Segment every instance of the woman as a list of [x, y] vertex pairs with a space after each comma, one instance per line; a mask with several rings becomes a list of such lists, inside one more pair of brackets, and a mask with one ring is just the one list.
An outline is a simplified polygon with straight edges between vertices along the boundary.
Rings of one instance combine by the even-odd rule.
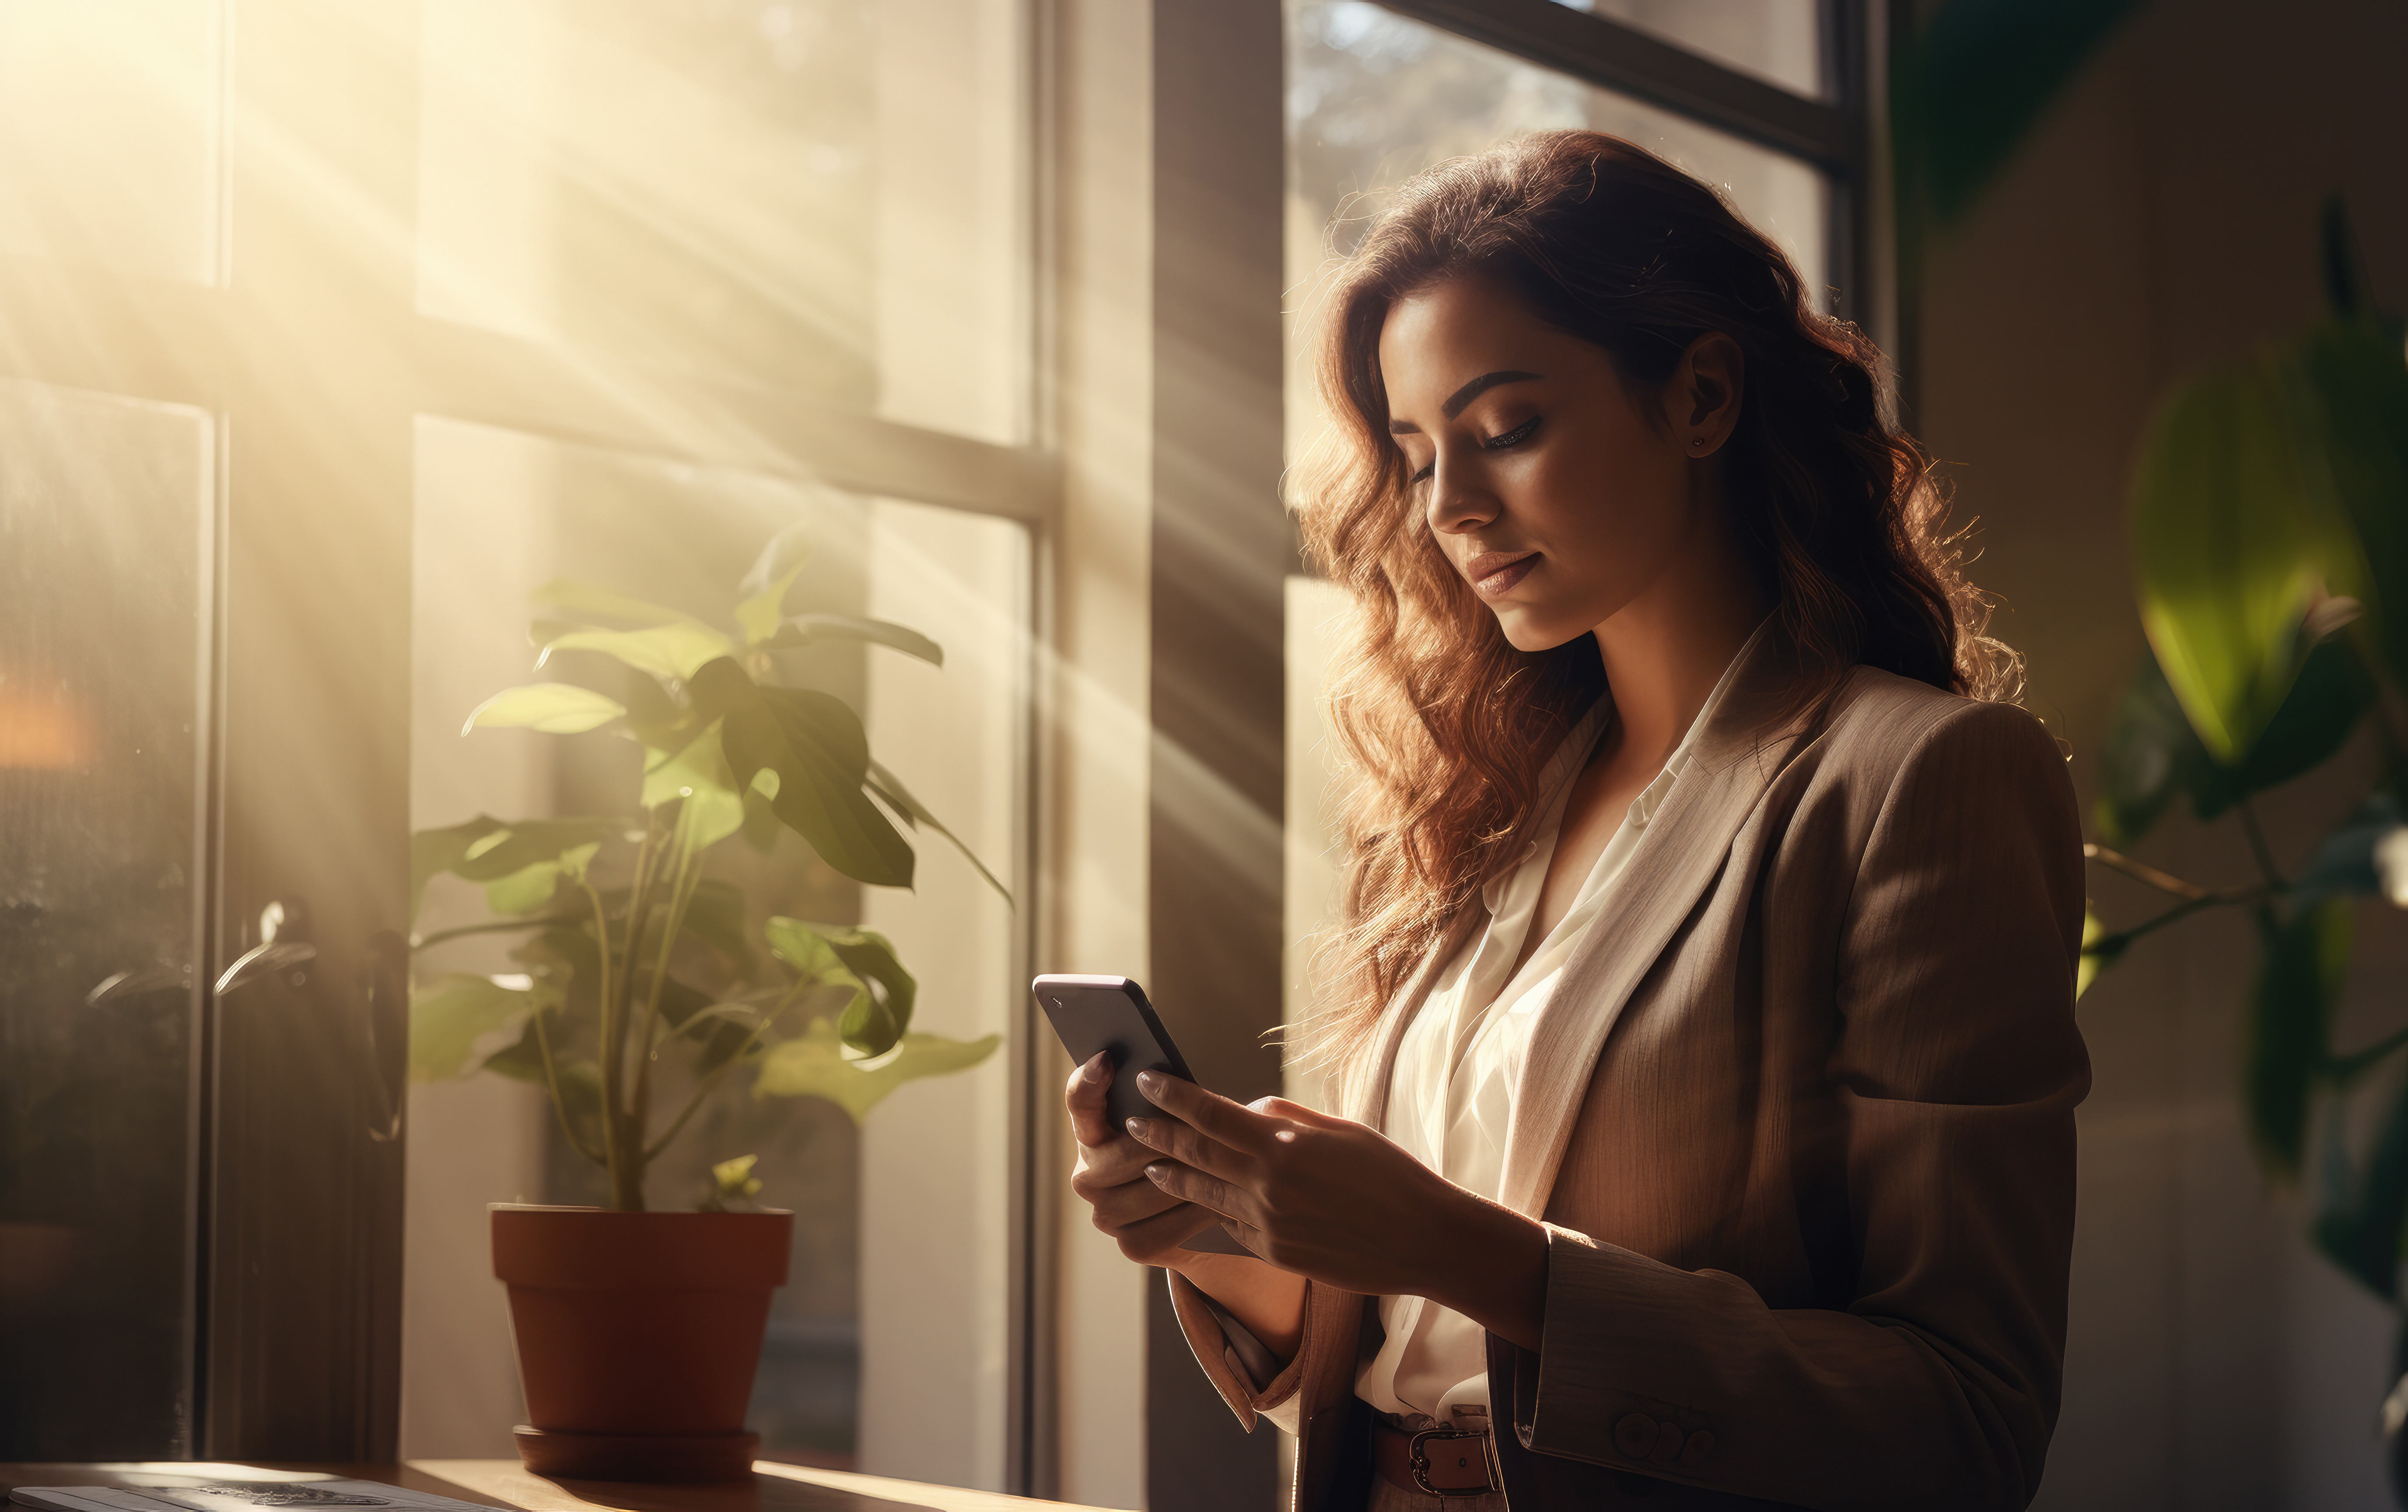
[[[1165, 1267], [1197, 1358], [1246, 1425], [1261, 1413], [1299, 1435], [1299, 1509], [1658, 1507], [2021, 1508], [2033, 1497], [2057, 1407], [2073, 1205], [2074, 1111], [2089, 1078], [2071, 1008], [2083, 897], [2074, 798], [2054, 741], [2013, 702], [2018, 670], [1950, 551], [1922, 452], [1881, 412], [1879, 353], [1855, 330], [1816, 314], [1787, 259], [1702, 185], [1615, 137], [1568, 131], [1528, 137], [1416, 178], [1367, 234], [1328, 298], [1320, 367], [1337, 434], [1301, 495], [1308, 547], [1358, 605], [1357, 634], [1333, 707], [1354, 769], [1336, 1001], [1315, 1025], [1345, 1117], [1271, 1099], [1248, 1107], [1149, 1074], [1144, 1088], [1168, 1116], [1103, 1128], [1101, 1059], [1072, 1076], [1078, 1190], [1131, 1259]], [[1260, 1259], [1184, 1249], [1217, 1220]]]

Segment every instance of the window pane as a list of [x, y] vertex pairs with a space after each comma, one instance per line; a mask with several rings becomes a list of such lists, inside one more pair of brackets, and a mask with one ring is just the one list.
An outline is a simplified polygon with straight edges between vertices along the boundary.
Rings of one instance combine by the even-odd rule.
[[1010, 443], [1024, 432], [1025, 185], [1020, 0], [810, 0], [702, 5], [671, 0], [426, 0], [423, 7], [419, 309], [429, 315], [752, 382], [913, 423]]
[[[836, 492], [790, 479], [678, 465], [431, 418], [418, 427], [412, 823], [423, 828], [474, 817], [633, 813], [638, 750], [610, 727], [567, 738], [490, 728], [460, 736], [464, 715], [496, 689], [541, 677], [624, 693], [627, 672], [590, 653], [564, 653], [531, 675], [529, 592], [557, 577], [603, 584], [725, 626], [752, 557], [779, 531], [799, 526], [812, 553], [790, 607], [895, 620], [935, 639], [946, 653], [941, 670], [888, 649], [842, 641], [780, 655], [781, 672], [838, 696], [863, 713], [874, 755], [1000, 877], [1017, 873], [1024, 824], [1029, 540], [1016, 523]], [[1010, 1095], [1005, 1055], [964, 1073], [904, 1085], [860, 1123], [819, 1099], [720, 1095], [652, 1169], [648, 1200], [660, 1208], [692, 1206], [712, 1162], [755, 1153], [765, 1204], [796, 1211], [794, 1270], [776, 1300], [751, 1418], [768, 1456], [1001, 1489], [1009, 1332]], [[502, 1290], [491, 1275], [484, 1202], [514, 1199], [597, 1202], [600, 1174], [563, 1146], [538, 1091], [485, 1074], [414, 1088], [405, 1313], [405, 1453], [506, 1456], [520, 1409]], [[887, 935], [920, 985], [912, 1030], [962, 1041], [1006, 1030], [1025, 995], [1013, 914], [947, 843], [924, 826], [913, 833], [917, 886], [909, 893], [858, 887], [781, 831], [767, 854], [736, 837], [710, 851], [708, 874], [743, 889], [752, 938], [770, 914], [868, 926]], [[518, 972], [508, 938], [489, 934], [423, 951], [421, 972]], [[475, 888], [438, 877], [417, 925], [422, 935], [488, 916]]]
[[0, 0], [0, 252], [72, 258], [122, 272], [206, 283], [218, 281], [222, 21], [220, 0]]
[[1622, 22], [1738, 70], [1749, 72], [1802, 95], [1818, 96], [1825, 94], [1821, 28], [1822, 0], [1557, 0], [1560, 4]]
[[[1828, 287], [1828, 188], [1821, 175], [1800, 162], [1675, 115], [1522, 61], [1359, 0], [1288, 0], [1289, 285], [1310, 278], [1325, 256], [1324, 230], [1353, 196], [1387, 190], [1426, 166], [1534, 130], [1589, 127], [1630, 139], [1725, 191], [1737, 208], [1788, 252], [1812, 289]], [[1336, 252], [1344, 252], [1360, 233], [1369, 206], [1336, 229]]]
[[196, 410], [0, 381], [0, 1460], [155, 1458], [190, 1452], [192, 1116], [200, 906], [199, 814], [205, 766], [209, 533], [215, 487], [211, 418]]

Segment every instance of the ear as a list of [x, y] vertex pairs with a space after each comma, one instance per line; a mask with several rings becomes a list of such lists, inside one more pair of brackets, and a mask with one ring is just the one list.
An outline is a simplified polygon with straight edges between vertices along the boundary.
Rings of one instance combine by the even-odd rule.
[[1668, 420], [1685, 455], [1700, 460], [1719, 451], [1735, 429], [1743, 395], [1744, 359], [1739, 344], [1726, 333], [1708, 332], [1690, 343], [1665, 389]]

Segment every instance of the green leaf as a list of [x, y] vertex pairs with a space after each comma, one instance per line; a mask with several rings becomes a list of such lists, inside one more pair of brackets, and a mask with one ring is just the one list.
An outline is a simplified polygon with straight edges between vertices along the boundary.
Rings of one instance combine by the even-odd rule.
[[2112, 846], [2128, 847], [2146, 834], [2177, 793], [2192, 790], [2208, 758], [2154, 655], [2145, 654], [2109, 727], [2100, 756], [2100, 792], [2093, 817], [2100, 836]]
[[2380, 322], [2363, 320], [2329, 322], [2313, 331], [2286, 354], [2286, 371], [2297, 412], [2307, 482], [2329, 515], [2347, 524], [2363, 580], [2355, 590], [2367, 602], [2369, 634], [2395, 679], [2408, 684], [2408, 366], [2398, 333]]
[[590, 844], [566, 853], [561, 860], [539, 862], [483, 885], [488, 908], [496, 914], [512, 915], [531, 913], [550, 903], [556, 894], [558, 883], [564, 872], [580, 875], [597, 847]]
[[2344, 1271], [2386, 1300], [2398, 1298], [2402, 1230], [2408, 1226], [2408, 1087], [2401, 1087], [2386, 1116], [2362, 1175], [2353, 1166], [2346, 1143], [2345, 1103], [2334, 1101], [2324, 1141], [2322, 1204], [2312, 1231], [2316, 1246]]
[[745, 817], [743, 799], [723, 752], [721, 722], [714, 720], [679, 752], [659, 754], [648, 762], [641, 792], [641, 802], [647, 809], [681, 799], [686, 805], [681, 816], [687, 846], [695, 851], [705, 850], [739, 829]]
[[2253, 1139], [2267, 1162], [2278, 1174], [2296, 1177], [2300, 1169], [2307, 1116], [2316, 1080], [2329, 1064], [2330, 1017], [2347, 970], [2352, 942], [2351, 916], [2345, 900], [2333, 900], [2297, 912], [2287, 922], [2278, 922], [2272, 909], [2260, 909], [2258, 920], [2264, 953], [2247, 1017], [2243, 1067], [2244, 1104]]
[[867, 763], [866, 784], [868, 790], [911, 826], [925, 826], [952, 843], [1009, 906], [1012, 901], [1010, 893], [968, 847], [939, 820], [904, 786], [893, 772], [873, 759]]
[[2281, 388], [2260, 368], [2254, 367], [2197, 380], [2171, 396], [2152, 425], [2133, 487], [2132, 528], [2141, 616], [2164, 674], [2205, 746], [2219, 761], [2235, 762], [2248, 750], [2288, 692], [2304, 652], [2300, 627], [2322, 585], [2321, 539], [2302, 492]]
[[469, 843], [462, 858], [447, 869], [466, 880], [481, 884], [500, 880], [541, 861], [563, 862], [577, 853], [593, 854], [587, 848], [619, 836], [625, 827], [622, 821], [593, 817], [523, 821], [494, 828]]
[[2319, 765], [2341, 750], [2372, 704], [2375, 687], [2349, 641], [2325, 641], [2311, 650], [2288, 694], [2240, 764], [2215, 762], [2200, 742], [2154, 657], [2145, 655], [2110, 727], [2100, 753], [2101, 791], [2092, 816], [2101, 837], [2111, 845], [2127, 848], [2147, 833], [2176, 792], [2186, 792], [2200, 819], [2211, 820], [2249, 796], [2284, 784]]
[[467, 1076], [481, 1069], [491, 1058], [518, 1044], [531, 1014], [552, 1006], [557, 997], [531, 978], [506, 979], [466, 974], [445, 975], [412, 994], [410, 1004], [410, 1064], [412, 1080], [423, 1082]]
[[587, 618], [622, 621], [643, 627], [693, 622], [693, 617], [675, 610], [632, 598], [612, 589], [572, 580], [556, 579], [531, 593], [530, 600]]
[[2201, 749], [2193, 769], [2191, 789], [2195, 812], [2203, 820], [2212, 819], [2246, 797], [2282, 785], [2322, 764], [2341, 749], [2374, 703], [2375, 687], [2351, 642], [2346, 638], [2325, 641], [2310, 650], [2287, 695], [2242, 761], [2233, 767], [2215, 762]]
[[507, 828], [502, 822], [482, 814], [458, 826], [417, 831], [412, 835], [409, 919], [415, 925], [427, 883], [436, 875], [452, 870], [465, 858], [471, 844]]
[[757, 1195], [764, 1188], [763, 1182], [752, 1174], [758, 1159], [753, 1155], [746, 1155], [712, 1165], [705, 1199], [697, 1205], [697, 1212], [731, 1212], [730, 1204], [744, 1202]]
[[590, 730], [628, 712], [618, 701], [586, 688], [568, 684], [546, 683], [514, 687], [494, 695], [471, 712], [461, 731], [465, 737], [474, 727], [529, 727], [544, 733], [569, 734]]
[[684, 922], [685, 932], [715, 949], [727, 959], [738, 977], [749, 978], [756, 961], [746, 926], [750, 910], [744, 890], [724, 880], [707, 877], [699, 883], [689, 904]]
[[729, 636], [693, 621], [682, 620], [635, 630], [584, 629], [559, 636], [546, 644], [536, 664], [542, 668], [557, 651], [589, 650], [611, 656], [632, 668], [663, 679], [689, 680], [703, 664], [730, 655], [735, 648]]
[[985, 1060], [1002, 1042], [995, 1033], [967, 1043], [924, 1033], [909, 1033], [887, 1057], [866, 1062], [849, 1058], [836, 1030], [824, 1018], [813, 1022], [804, 1034], [776, 1045], [766, 1054], [754, 1085], [754, 1096], [816, 1096], [838, 1105], [859, 1124], [877, 1102], [906, 1081], [965, 1071]]
[[760, 590], [740, 601], [733, 612], [749, 645], [757, 645], [770, 641], [778, 632], [782, 619], [784, 598], [804, 565], [798, 561], [781, 574], [769, 579]]
[[864, 1056], [878, 1056], [893, 1046], [908, 1029], [916, 999], [916, 983], [897, 958], [889, 941], [873, 931], [839, 926], [815, 925], [781, 916], [769, 919], [764, 929], [773, 953], [808, 980], [854, 985], [858, 991], [838, 1017], [837, 1031], [848, 1047]]
[[859, 720], [841, 700], [817, 691], [759, 687], [733, 659], [717, 658], [697, 670], [689, 687], [700, 716], [721, 721], [722, 748], [735, 780], [749, 786], [763, 770], [775, 772], [778, 782], [771, 807], [781, 820], [803, 837], [832, 867], [858, 881], [883, 886], [909, 886], [914, 860], [910, 845], [865, 791], [868, 749]]
[[2121, 948], [2101, 952], [2094, 948], [2108, 934], [2103, 922], [2086, 901], [2078, 963], [2075, 997], [2078, 1001], [2102, 972], [2121, 958]]
[[836, 613], [813, 612], [788, 617], [762, 641], [771, 649], [791, 649], [826, 640], [847, 640], [885, 645], [941, 668], [944, 652], [937, 642], [918, 631], [892, 622]]

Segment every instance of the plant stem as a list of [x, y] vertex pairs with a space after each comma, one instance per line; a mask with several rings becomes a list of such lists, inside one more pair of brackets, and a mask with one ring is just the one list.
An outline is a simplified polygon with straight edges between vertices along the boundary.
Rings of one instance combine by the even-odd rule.
[[606, 911], [597, 893], [588, 880], [580, 883], [589, 900], [597, 935], [597, 957], [599, 963], [597, 1001], [599, 1048], [602, 1074], [601, 1119], [604, 1149], [603, 1162], [610, 1174], [615, 1207], [621, 1160], [619, 1133], [615, 1115], [616, 1091], [612, 1003], [613, 984], [611, 934]]
[[643, 1147], [649, 1128], [652, 1078], [659, 1005], [667, 977], [671, 957], [699, 880], [699, 857], [686, 841], [691, 832], [688, 806], [681, 804], [670, 839], [678, 860], [658, 957], [647, 998], [644, 1015], [632, 1038], [638, 1056], [632, 1109], [633, 1138], [637, 1147]]
[[2344, 1086], [2404, 1045], [2408, 1045], [2408, 1029], [2403, 1029], [2385, 1037], [2369, 1046], [2346, 1056], [2336, 1058], [2329, 1065], [2330, 1075]]
[[2252, 807], [2246, 798], [2236, 800], [2235, 807], [2242, 822], [2255, 858], [2269, 891], [2278, 891], [2286, 888], [2287, 884], [2275, 865], [2272, 852]]
[[647, 1160], [657, 1156], [679, 1133], [706, 1099], [713, 1092], [733, 1068], [751, 1053], [776, 1015], [775, 1011], [763, 1015], [744, 1043], [728, 1059], [708, 1075], [669, 1127], [646, 1151]]
[[623, 1095], [625, 1089], [625, 1043], [631, 1023], [634, 967], [646, 930], [660, 857], [660, 836], [656, 812], [647, 812], [645, 834], [638, 850], [624, 930], [624, 957], [615, 972], [608, 972], [610, 990], [602, 1002], [602, 1076], [606, 1140], [609, 1154], [610, 1206], [616, 1211], [643, 1211], [641, 1144], [632, 1141]]
[[597, 1164], [607, 1164], [603, 1155], [591, 1149], [578, 1134], [566, 1116], [542, 1013], [539, 1009], [535, 1015], [536, 1029], [550, 1097], [563, 1134], [579, 1153]]
[[2101, 937], [2085, 948], [2082, 954], [2111, 959], [2140, 938], [2208, 908], [2264, 901], [2275, 889], [2263, 886], [2203, 894], [2184, 901], [2138, 925]]
[[2213, 896], [2210, 891], [2104, 846], [2086, 842], [2084, 849], [2085, 857], [2165, 893], [2189, 900], [2198, 900]]
[[579, 922], [573, 915], [550, 915], [542, 917], [496, 921], [452, 928], [413, 939], [408, 947], [413, 953], [462, 937], [519, 929], [544, 928]]

